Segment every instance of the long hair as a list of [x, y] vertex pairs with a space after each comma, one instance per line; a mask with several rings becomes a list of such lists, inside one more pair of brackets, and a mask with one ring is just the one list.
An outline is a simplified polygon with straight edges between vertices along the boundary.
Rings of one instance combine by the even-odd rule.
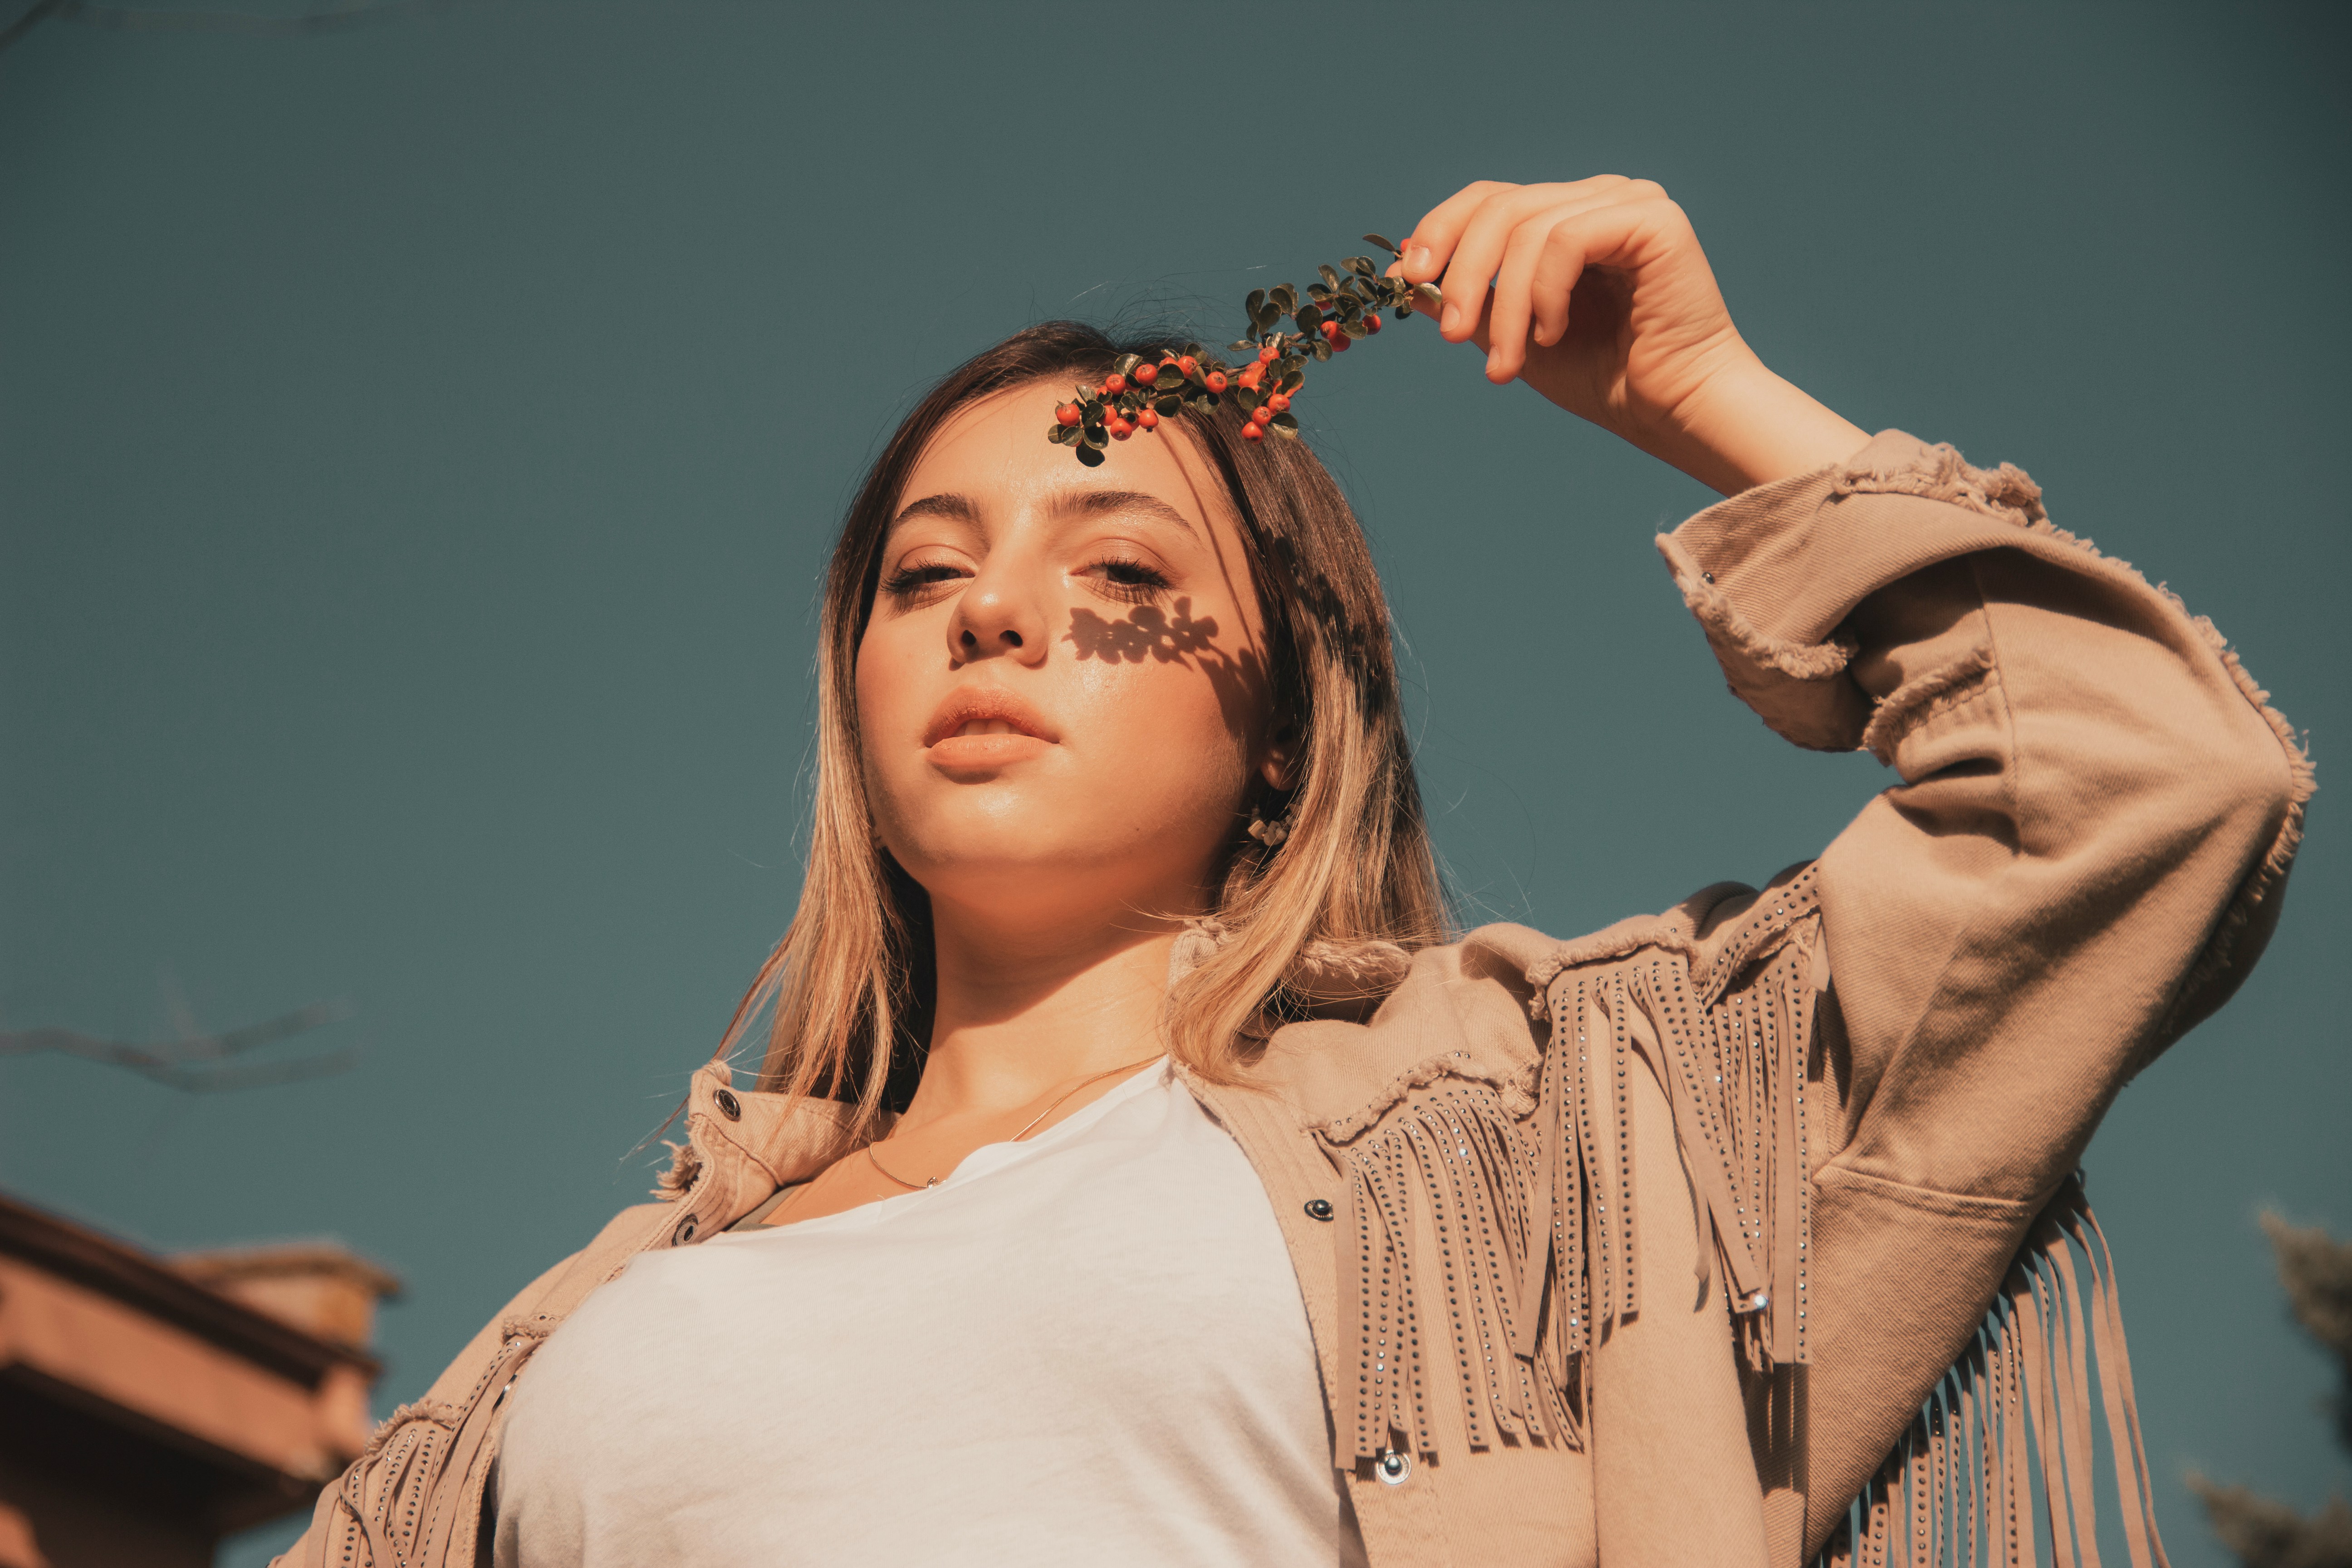
[[[1290, 789], [1254, 803], [1268, 819], [1291, 812], [1287, 840], [1269, 848], [1245, 833], [1250, 809], [1238, 812], [1214, 917], [1219, 940], [1171, 991], [1165, 1017], [1172, 1055], [1212, 1081], [1229, 1081], [1271, 1022], [1297, 1008], [1284, 977], [1308, 945], [1389, 942], [1411, 950], [1443, 939], [1446, 916], [1403, 723], [1386, 606], [1364, 535], [1337, 483], [1302, 442], [1244, 439], [1233, 401], [1166, 421], [1158, 438], [1192, 438], [1220, 475], [1235, 514], [1267, 629], [1274, 710], [1300, 728], [1300, 755]], [[924, 444], [957, 409], [998, 391], [1045, 379], [1099, 380], [1124, 353], [1156, 358], [1171, 344], [1158, 337], [1119, 341], [1089, 325], [1055, 321], [1022, 331], [946, 374], [901, 422], [863, 479], [831, 557], [823, 602], [817, 675], [820, 697], [814, 811], [805, 879], [794, 919], [740, 1004], [719, 1049], [736, 1049], [764, 1012], [769, 1021], [761, 1087], [855, 1102], [860, 1131], [910, 1091], [926, 1049], [933, 975], [928, 897], [876, 840], [862, 769], [854, 670], [877, 586], [884, 536]]]

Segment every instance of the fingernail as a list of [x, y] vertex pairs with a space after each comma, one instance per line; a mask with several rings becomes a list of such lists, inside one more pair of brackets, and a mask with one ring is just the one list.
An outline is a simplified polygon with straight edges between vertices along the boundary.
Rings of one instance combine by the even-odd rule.
[[1427, 268], [1431, 264], [1432, 253], [1428, 246], [1410, 243], [1404, 258], [1404, 266], [1408, 273], [1418, 273]]

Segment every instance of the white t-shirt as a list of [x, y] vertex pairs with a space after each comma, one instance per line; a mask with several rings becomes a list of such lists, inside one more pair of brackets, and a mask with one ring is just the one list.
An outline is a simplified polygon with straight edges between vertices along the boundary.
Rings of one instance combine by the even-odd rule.
[[497, 1477], [496, 1568], [598, 1568], [834, 1565], [1361, 1564], [1363, 1549], [1332, 1452], [1318, 1364], [1295, 1275], [1264, 1189], [1241, 1151], [1164, 1066], [1146, 1069], [1030, 1142], [982, 1146], [938, 1187], [773, 1229], [734, 1231], [694, 1247], [645, 1255], [587, 1300], [541, 1349], [516, 1387]]

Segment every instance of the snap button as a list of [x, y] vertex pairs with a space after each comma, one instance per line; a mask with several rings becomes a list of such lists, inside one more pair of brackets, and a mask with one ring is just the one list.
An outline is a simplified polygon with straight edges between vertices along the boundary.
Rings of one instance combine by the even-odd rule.
[[1702, 572], [1702, 579], [1707, 584], [1712, 585], [1715, 582], [1715, 574], [1711, 572]]
[[683, 1246], [690, 1243], [698, 1232], [698, 1216], [689, 1214], [677, 1226], [673, 1235], [673, 1246]]
[[1328, 1222], [1334, 1218], [1334, 1207], [1330, 1202], [1321, 1197], [1308, 1200], [1304, 1205], [1304, 1212], [1311, 1218], [1318, 1221]]
[[1375, 1463], [1375, 1470], [1379, 1479], [1384, 1484], [1393, 1486], [1402, 1484], [1409, 1477], [1412, 1468], [1411, 1456], [1391, 1449], [1382, 1453]]
[[722, 1115], [731, 1121], [740, 1120], [741, 1111], [740, 1103], [731, 1090], [723, 1088], [717, 1090], [713, 1097], [714, 1103]]

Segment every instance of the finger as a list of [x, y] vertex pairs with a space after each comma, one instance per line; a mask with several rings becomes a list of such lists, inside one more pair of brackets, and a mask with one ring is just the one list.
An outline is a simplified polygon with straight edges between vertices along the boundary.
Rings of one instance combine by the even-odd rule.
[[1579, 214], [1553, 222], [1536, 250], [1529, 286], [1536, 320], [1532, 338], [1539, 346], [1554, 346], [1565, 337], [1570, 324], [1572, 292], [1588, 262], [1584, 240], [1590, 226], [1578, 222]]
[[1518, 188], [1497, 182], [1479, 181], [1467, 185], [1423, 216], [1405, 242], [1402, 275], [1410, 282], [1432, 281], [1443, 272], [1457, 239], [1477, 208], [1495, 194]]
[[1531, 292], [1553, 224], [1547, 212], [1519, 224], [1510, 232], [1493, 287], [1485, 324], [1490, 344], [1486, 373], [1489, 380], [1500, 384], [1516, 378], [1525, 366], [1529, 332], [1538, 322], [1537, 303]]
[[1518, 210], [1523, 204], [1511, 199], [1522, 194], [1515, 191], [1491, 197], [1475, 210], [1454, 241], [1441, 286], [1447, 300], [1440, 317], [1440, 334], [1449, 342], [1465, 342], [1477, 325], [1475, 315], [1522, 213]]
[[1479, 300], [1496, 273], [1516, 228], [1547, 212], [1571, 213], [1610, 204], [1629, 183], [1619, 176], [1604, 176], [1575, 184], [1500, 188], [1472, 212], [1453, 247], [1443, 286], [1447, 298], [1465, 301], [1461, 311], [1441, 314], [1441, 334], [1454, 342], [1465, 341], [1475, 324], [1470, 318], [1469, 302]]

